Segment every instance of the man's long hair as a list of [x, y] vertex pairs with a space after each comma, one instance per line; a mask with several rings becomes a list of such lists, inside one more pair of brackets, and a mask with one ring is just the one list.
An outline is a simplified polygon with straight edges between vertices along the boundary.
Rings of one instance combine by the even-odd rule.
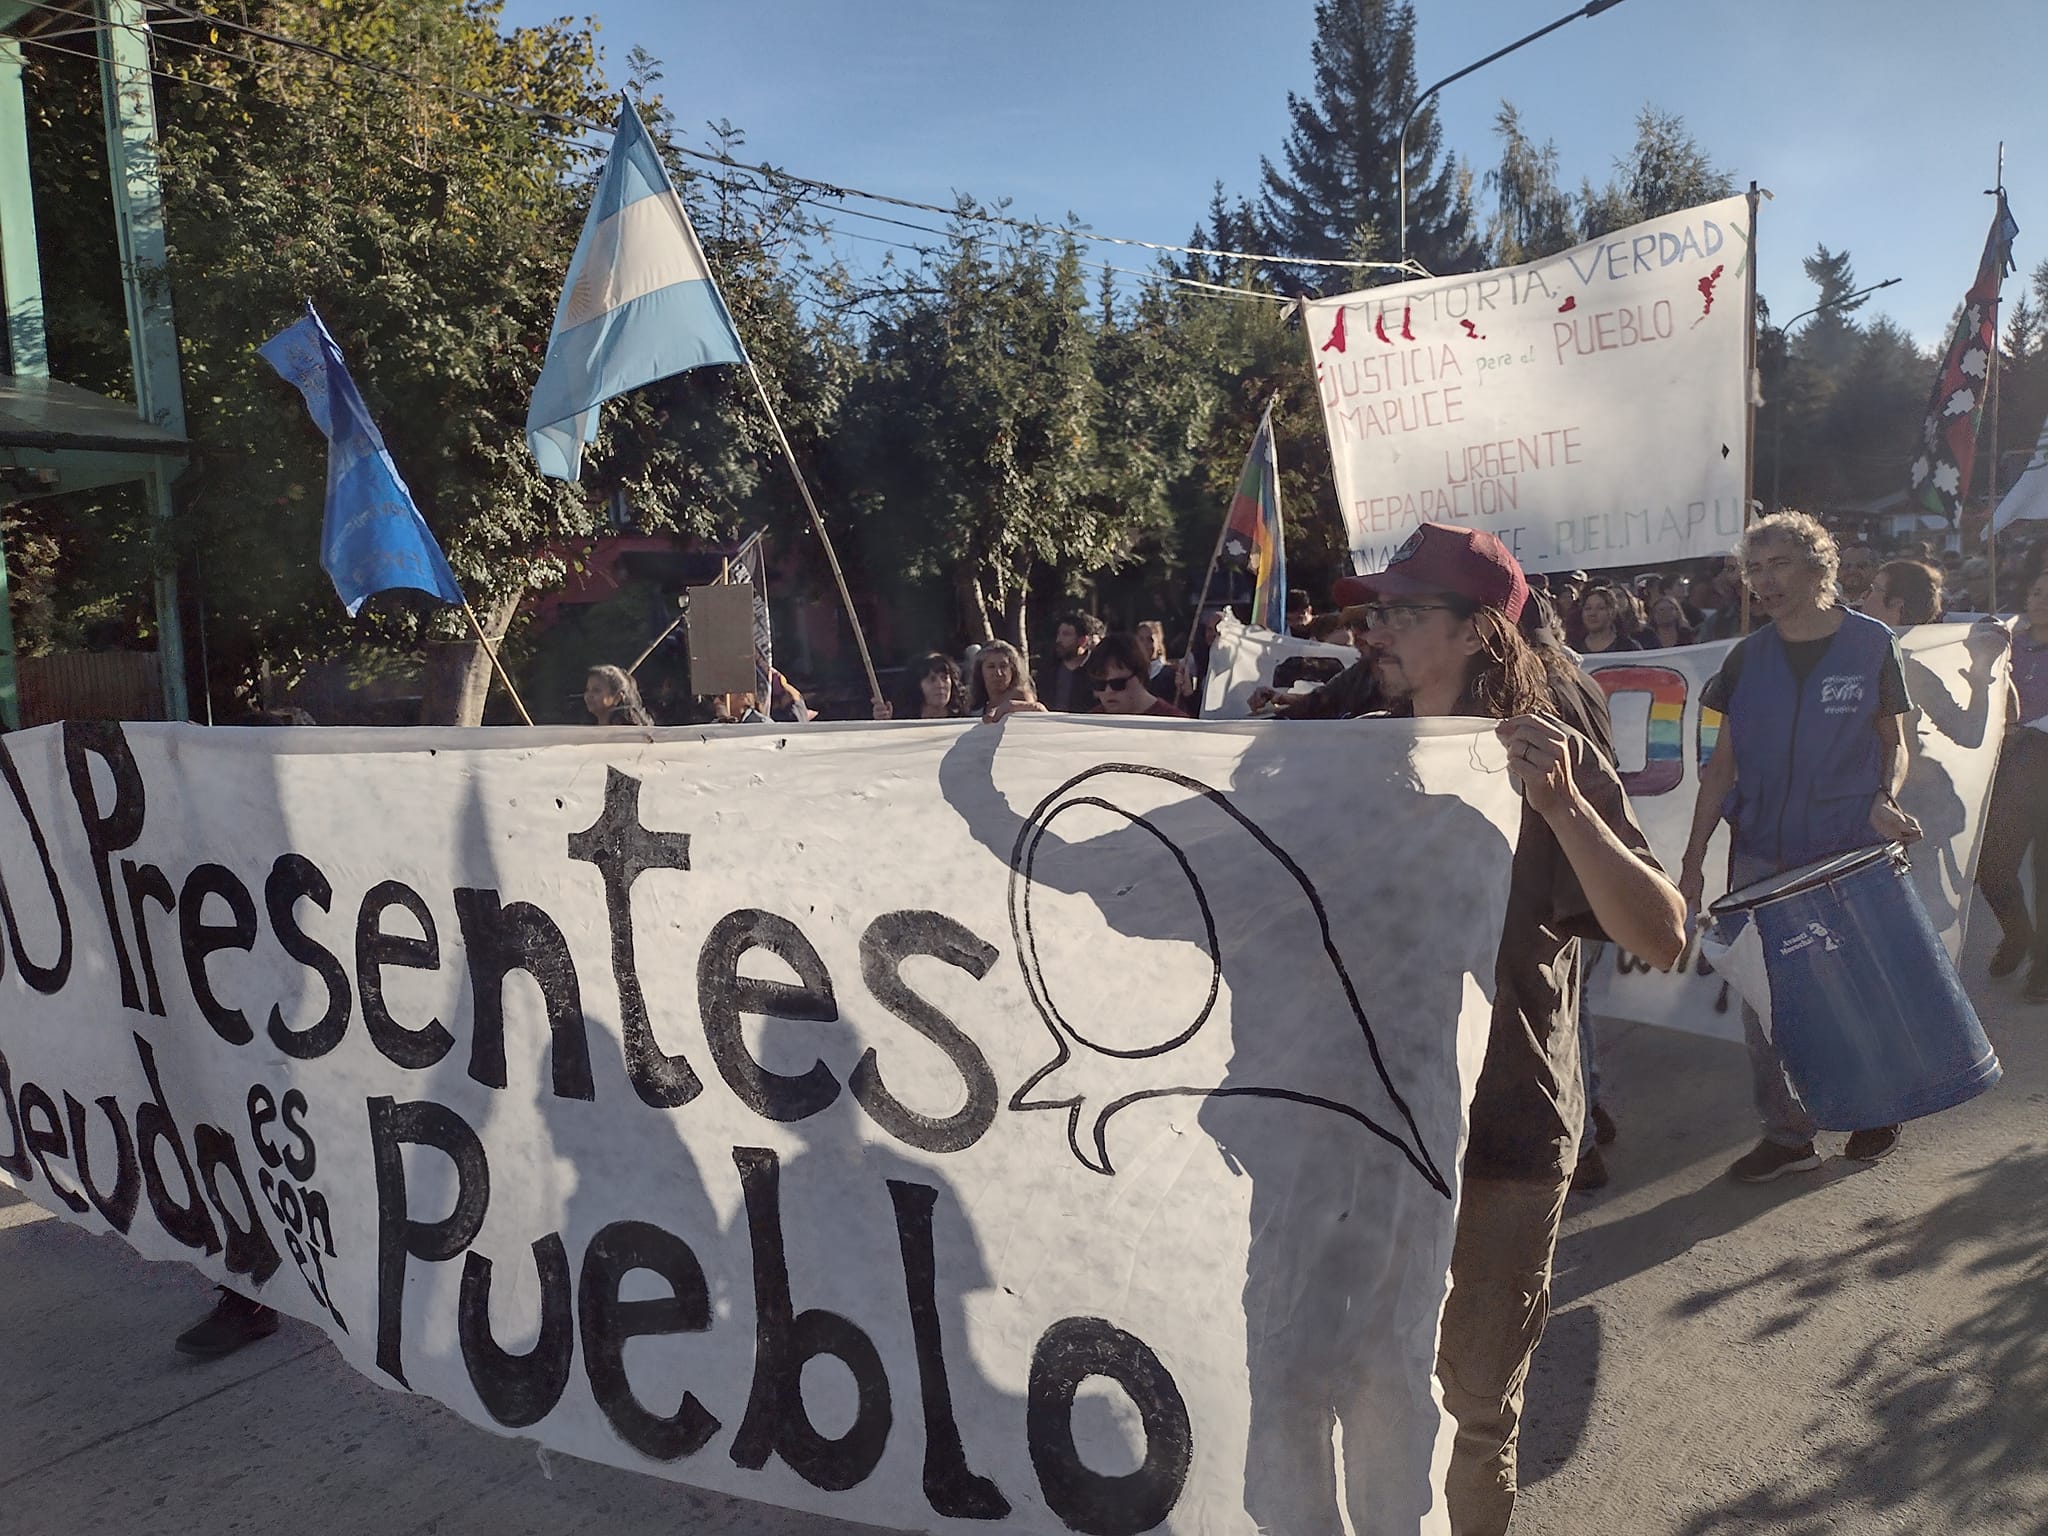
[[1545, 663], [1518, 628], [1496, 608], [1473, 608], [1462, 616], [1469, 618], [1482, 641], [1482, 650], [1472, 658], [1471, 669], [1458, 712], [1505, 720], [1532, 713], [1554, 713], [1556, 708]]

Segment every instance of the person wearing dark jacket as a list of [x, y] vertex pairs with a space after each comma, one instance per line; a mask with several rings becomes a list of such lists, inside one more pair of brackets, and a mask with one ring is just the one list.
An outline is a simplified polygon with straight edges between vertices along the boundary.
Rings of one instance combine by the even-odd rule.
[[1053, 657], [1039, 669], [1034, 681], [1038, 701], [1048, 712], [1087, 713], [1095, 708], [1086, 673], [1088, 657], [1106, 630], [1102, 620], [1091, 614], [1076, 611], [1061, 615], [1056, 624], [1053, 643]]

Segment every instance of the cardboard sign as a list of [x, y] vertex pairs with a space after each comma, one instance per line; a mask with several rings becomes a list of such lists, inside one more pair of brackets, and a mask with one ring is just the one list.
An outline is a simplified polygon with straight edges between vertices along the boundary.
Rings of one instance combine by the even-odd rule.
[[[755, 589], [745, 583], [721, 583], [689, 589], [686, 629], [693, 691], [700, 695], [751, 692], [757, 687]], [[765, 711], [767, 699], [756, 700]]]
[[1432, 1381], [1468, 1101], [1482, 1056], [1518, 803], [1484, 723], [1353, 722], [1325, 730], [1020, 717], [1001, 727], [951, 723], [670, 731], [235, 730], [75, 723], [0, 739], [0, 1172], [42, 1207], [318, 1324], [366, 1377], [433, 1396], [476, 1424], [597, 1461], [896, 1530], [1442, 1533], [1448, 1440]]

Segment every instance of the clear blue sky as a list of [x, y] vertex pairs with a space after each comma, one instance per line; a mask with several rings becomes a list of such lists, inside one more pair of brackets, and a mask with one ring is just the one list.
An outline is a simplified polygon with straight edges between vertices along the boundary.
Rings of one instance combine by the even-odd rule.
[[[954, 191], [1014, 199], [1013, 213], [1056, 220], [1071, 211], [1096, 232], [1184, 242], [1219, 178], [1231, 193], [1256, 191], [1261, 154], [1277, 155], [1287, 130], [1286, 95], [1311, 88], [1312, 0], [760, 0], [583, 0], [599, 20], [613, 78], [636, 42], [664, 59], [664, 92], [686, 134], [719, 117], [746, 130], [750, 152], [797, 173], [930, 202], [949, 203]], [[1491, 120], [1503, 96], [1516, 103], [1531, 134], [1557, 142], [1566, 184], [1606, 180], [1644, 102], [1679, 114], [1720, 166], [1775, 193], [1760, 218], [1760, 288], [1781, 320], [1814, 301], [1798, 262], [1819, 243], [1851, 251], [1858, 280], [1905, 279], [1871, 301], [1929, 346], [1943, 340], [1985, 239], [1998, 140], [2007, 141], [2006, 185], [2020, 231], [2008, 305], [2048, 247], [2048, 96], [2031, 77], [2048, 48], [2048, 2], [2015, 0], [1626, 0], [1613, 11], [1571, 25], [1448, 89], [1441, 99], [1446, 145], [1483, 171], [1497, 155]], [[1573, 8], [1573, 0], [1418, 0], [1418, 72], [1425, 85]], [[564, 9], [548, 0], [508, 0], [508, 22], [532, 22]], [[853, 243], [846, 254], [871, 260], [883, 248]], [[856, 219], [839, 220], [844, 230], [890, 234]]]

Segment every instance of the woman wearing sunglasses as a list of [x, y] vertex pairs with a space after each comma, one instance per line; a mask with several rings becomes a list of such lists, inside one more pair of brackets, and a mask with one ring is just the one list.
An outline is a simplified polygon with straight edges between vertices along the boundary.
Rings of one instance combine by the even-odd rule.
[[1135, 635], [1119, 632], [1106, 635], [1094, 648], [1086, 668], [1098, 712], [1105, 714], [1149, 716], [1182, 719], [1191, 718], [1180, 707], [1153, 694], [1148, 684], [1148, 661]]

